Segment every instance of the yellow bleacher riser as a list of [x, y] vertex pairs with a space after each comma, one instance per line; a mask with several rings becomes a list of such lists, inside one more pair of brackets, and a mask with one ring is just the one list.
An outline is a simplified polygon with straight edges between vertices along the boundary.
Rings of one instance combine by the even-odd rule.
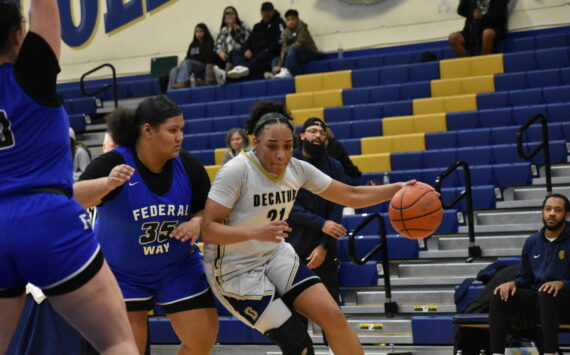
[[215, 158], [215, 164], [217, 165], [221, 165], [225, 154], [228, 150], [228, 148], [218, 148], [214, 150]]
[[311, 108], [324, 107], [343, 106], [342, 90], [338, 89], [336, 90], [330, 90], [317, 92], [289, 94], [286, 95], [286, 105], [289, 110], [306, 109]]
[[476, 94], [468, 94], [466, 95], [461, 95], [441, 97], [418, 99], [413, 99], [413, 111], [414, 115], [428, 114], [432, 113], [453, 112], [477, 110], [477, 105]]
[[293, 116], [293, 121], [296, 126], [302, 125], [308, 118], [316, 117], [324, 121], [324, 109], [325, 108], [321, 107], [320, 108], [302, 109], [296, 110], [292, 110], [291, 113], [292, 118]]
[[380, 153], [378, 154], [356, 155], [350, 156], [351, 161], [358, 167], [361, 172], [366, 173], [370, 172], [389, 171], [391, 170], [390, 159], [390, 153]]
[[434, 114], [430, 114], [406, 116], [388, 117], [382, 119], [382, 131], [384, 136], [418, 133], [438, 132], [447, 131], [446, 122], [446, 113], [436, 113]]
[[441, 79], [457, 78], [502, 73], [504, 72], [503, 58], [503, 54], [495, 54], [491, 55], [487, 55], [474, 57], [440, 60], [440, 75]]
[[304, 75], [299, 75], [295, 77], [295, 83], [296, 93], [302, 93], [338, 89], [345, 89], [352, 88], [352, 81], [350, 69], [345, 71], [340, 71], [324, 73]]
[[494, 75], [485, 75], [481, 76], [462, 78], [448, 79], [432, 80], [430, 84], [431, 88], [431, 97], [440, 97], [458, 95], [476, 93], [489, 93], [495, 91], [494, 82]]
[[362, 155], [385, 153], [390, 153], [425, 150], [425, 133], [415, 133], [413, 134], [395, 135], [391, 136], [371, 137], [361, 138], [361, 151]]
[[209, 177], [211, 182], [213, 182], [216, 175], [221, 166], [222, 165], [208, 165], [210, 166], [205, 166], [206, 171]]

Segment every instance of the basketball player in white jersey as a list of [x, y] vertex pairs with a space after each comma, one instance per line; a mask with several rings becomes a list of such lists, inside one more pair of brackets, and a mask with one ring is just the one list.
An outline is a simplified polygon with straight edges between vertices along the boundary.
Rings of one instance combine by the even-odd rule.
[[290, 229], [285, 221], [288, 217], [299, 189], [304, 188], [334, 202], [355, 208], [365, 207], [387, 201], [402, 187], [415, 181], [378, 186], [349, 186], [332, 179], [308, 163], [292, 158], [294, 128], [290, 119], [279, 113], [268, 113], [260, 117], [250, 117], [245, 124], [247, 131], [254, 135], [254, 149], [242, 153], [222, 167], [215, 179], [209, 194], [202, 223], [202, 239], [206, 243], [204, 260], [206, 275], [214, 293], [226, 308], [245, 323], [263, 333], [279, 345], [285, 355], [314, 354], [312, 342], [303, 325], [290, 309], [294, 309], [320, 326], [326, 333], [331, 347], [336, 355], [354, 355], [363, 353], [359, 340], [338, 306], [319, 279], [299, 259], [291, 245], [283, 241]]

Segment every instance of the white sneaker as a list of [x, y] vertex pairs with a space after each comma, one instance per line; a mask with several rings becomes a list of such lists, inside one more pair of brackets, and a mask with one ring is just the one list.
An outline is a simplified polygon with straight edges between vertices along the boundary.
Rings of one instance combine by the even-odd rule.
[[264, 72], [264, 78], [266, 79], [270, 79], [274, 78], [275, 75], [273, 73], [269, 72]]
[[232, 79], [236, 79], [250, 75], [250, 71], [248, 67], [238, 65], [231, 70], [227, 73], [227, 76]]
[[292, 76], [292, 75], [287, 68], [283, 67], [282, 67], [279, 73], [278, 73], [273, 77], [276, 78], [287, 78]]
[[226, 81], [226, 72], [221, 69], [216, 65], [214, 65], [213, 68], [217, 83], [221, 86], [225, 85]]

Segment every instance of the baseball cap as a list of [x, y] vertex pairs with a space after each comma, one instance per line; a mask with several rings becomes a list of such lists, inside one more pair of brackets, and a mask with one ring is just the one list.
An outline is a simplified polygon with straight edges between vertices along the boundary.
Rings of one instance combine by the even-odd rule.
[[303, 131], [305, 131], [308, 127], [312, 126], [317, 125], [324, 129], [328, 128], [327, 127], [326, 123], [322, 120], [316, 117], [312, 117], [312, 118], [307, 119], [303, 125]]
[[272, 3], [270, 2], [264, 2], [261, 7], [261, 11], [269, 11], [274, 10], [274, 7]]

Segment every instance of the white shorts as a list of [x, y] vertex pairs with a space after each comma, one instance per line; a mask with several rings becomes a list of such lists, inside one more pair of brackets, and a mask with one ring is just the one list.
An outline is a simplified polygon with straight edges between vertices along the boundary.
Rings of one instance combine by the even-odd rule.
[[216, 271], [213, 263], [207, 263], [205, 269], [207, 279], [213, 292], [221, 303], [235, 316], [250, 326], [255, 328], [255, 324], [265, 311], [271, 302], [280, 296], [286, 304], [291, 307], [294, 300], [302, 291], [314, 284], [320, 282], [319, 278], [302, 263], [291, 245], [283, 242], [273, 253], [266, 264], [248, 271], [240, 273], [229, 279], [223, 280], [221, 276], [216, 276]]

